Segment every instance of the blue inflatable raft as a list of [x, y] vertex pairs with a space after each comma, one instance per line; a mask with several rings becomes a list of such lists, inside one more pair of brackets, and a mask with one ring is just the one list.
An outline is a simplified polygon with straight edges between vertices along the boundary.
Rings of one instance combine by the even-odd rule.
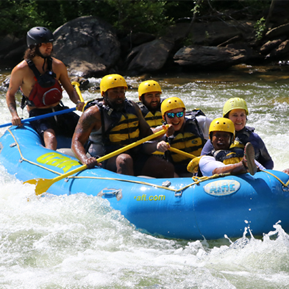
[[[91, 169], [86, 169], [72, 176], [54, 183], [46, 192], [56, 195], [83, 193], [103, 198], [108, 200], [112, 208], [121, 212], [123, 216], [139, 229], [151, 234], [164, 236], [170, 238], [193, 239], [214, 239], [223, 238], [226, 234], [229, 238], [242, 236], [246, 227], [250, 228], [254, 236], [260, 236], [272, 230], [274, 224], [280, 221], [283, 229], [289, 233], [289, 202], [288, 175], [278, 171], [257, 172], [253, 177], [249, 174], [235, 176], [215, 177], [199, 179], [185, 178], [161, 179], [127, 176], [114, 173], [99, 167]], [[12, 127], [7, 130], [0, 139], [0, 162], [7, 169], [8, 173], [15, 175], [19, 180], [24, 181], [36, 178], [51, 179], [75, 169], [82, 165], [76, 159], [62, 153], [44, 148], [38, 135], [28, 124], [20, 128]]]

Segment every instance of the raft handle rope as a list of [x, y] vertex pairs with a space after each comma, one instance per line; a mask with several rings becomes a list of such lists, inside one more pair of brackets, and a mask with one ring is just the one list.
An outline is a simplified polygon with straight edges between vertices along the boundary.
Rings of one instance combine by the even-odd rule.
[[270, 172], [265, 170], [261, 170], [261, 171], [270, 175], [276, 178], [284, 187], [288, 187], [289, 183], [289, 179], [286, 184], [279, 178], [277, 176]]
[[[100, 177], [96, 177], [88, 176], [90, 177], [80, 176], [82, 177], [76, 176], [70, 176], [65, 179], [75, 179], [79, 178], [86, 179], [93, 179], [110, 180], [114, 180], [124, 182], [128, 182], [132, 183], [141, 184], [153, 187], [167, 190], [175, 192], [175, 196], [181, 196], [184, 190], [196, 184], [196, 185], [203, 181], [222, 176], [224, 176], [224, 174], [219, 174], [221, 175], [215, 175], [211, 177], [203, 177], [199, 178], [197, 177], [193, 177], [194, 182], [187, 185], [179, 189], [175, 189], [167, 187], [163, 185], [152, 184], [147, 182], [131, 180], [127, 180], [119, 178]], [[61, 173], [55, 171], [44, 166], [38, 164], [29, 160], [24, 157], [20, 148], [20, 146], [16, 138], [13, 134], [9, 127], [8, 131], [11, 135], [13, 138], [17, 146], [21, 159], [21, 161], [25, 161], [31, 164], [42, 168], [54, 173], [58, 175], [61, 175]], [[179, 193], [182, 192], [181, 194]]]
[[[91, 177], [80, 176], [82, 177], [74, 176], [70, 176], [66, 178], [68, 179], [75, 179], [80, 178], [108, 180], [114, 180], [124, 182], [128, 182], [132, 183], [141, 184], [153, 187], [167, 190], [175, 192], [175, 196], [178, 197], [182, 195], [183, 191], [190, 187], [194, 185], [197, 185], [202, 182], [220, 177], [224, 177], [230, 175], [230, 173], [222, 173], [220, 174], [215, 174], [209, 177], [207, 176], [200, 177], [194, 176], [192, 178], [194, 182], [187, 185], [179, 189], [175, 189], [167, 187], [164, 185], [161, 186], [156, 184], [152, 184], [147, 182], [131, 180], [127, 180], [119, 178], [99, 177]], [[61, 173], [57, 172], [46, 167], [38, 164], [34, 162], [30, 161], [24, 157], [22, 153], [18, 142], [16, 138], [13, 134], [9, 128], [8, 130], [9, 132], [15, 141], [16, 144], [22, 161], [25, 161], [31, 164], [42, 168], [54, 173], [58, 175], [61, 175]], [[265, 172], [271, 175], [277, 179], [283, 186], [287, 187], [289, 184], [289, 179], [286, 184], [276, 176], [268, 171], [263, 171], [261, 172]]]

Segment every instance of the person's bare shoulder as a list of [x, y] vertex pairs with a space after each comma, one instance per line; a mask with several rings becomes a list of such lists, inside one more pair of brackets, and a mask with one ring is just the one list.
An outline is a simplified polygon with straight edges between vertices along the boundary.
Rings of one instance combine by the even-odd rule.
[[59, 74], [64, 72], [67, 73], [67, 68], [64, 63], [60, 60], [53, 57], [51, 58], [53, 59], [52, 66], [52, 71], [53, 69], [54, 73]]
[[101, 124], [101, 115], [98, 106], [94, 105], [83, 112], [82, 116], [81, 116], [79, 121], [81, 125], [87, 128], [91, 128], [92, 127], [96, 129], [100, 128]]
[[29, 95], [30, 92], [32, 87], [35, 82], [32, 71], [29, 67], [26, 61], [24, 60], [14, 67], [11, 73], [10, 83], [9, 85], [9, 89], [12, 94], [15, 94], [20, 86], [24, 95]]
[[24, 73], [30, 70], [30, 69], [27, 62], [24, 60], [22, 61], [13, 68], [12, 73], [12, 74], [15, 73]]
[[66, 68], [65, 64], [60, 60], [56, 58], [52, 57], [53, 63], [52, 61], [53, 65], [53, 66], [58, 67], [65, 67]]

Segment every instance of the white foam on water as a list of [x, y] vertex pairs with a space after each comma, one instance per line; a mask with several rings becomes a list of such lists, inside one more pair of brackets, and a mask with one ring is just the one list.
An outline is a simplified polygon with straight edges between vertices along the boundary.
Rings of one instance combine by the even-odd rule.
[[117, 211], [110, 208], [106, 200], [82, 194], [63, 196], [46, 195], [40, 198], [34, 195], [34, 186], [24, 184], [4, 173], [1, 178], [0, 207], [0, 287], [11, 288], [128, 288], [246, 288], [249, 281], [253, 288], [276, 288], [289, 283], [288, 266], [289, 237], [278, 223], [272, 230], [261, 239], [256, 239], [248, 233], [236, 240], [224, 239], [212, 241], [201, 240], [197, 241], [173, 240], [159, 238], [139, 232]]
[[[255, 238], [248, 229], [242, 238], [231, 240], [227, 237], [219, 240], [202, 240], [194, 241], [166, 239], [145, 234], [135, 229], [118, 211], [111, 209], [107, 201], [82, 194], [67, 196], [46, 195], [40, 198], [34, 195], [34, 186], [23, 184], [5, 171], [4, 167], [0, 164], [0, 288], [142, 288], [281, 288], [289, 287], [289, 236], [282, 228], [282, 223], [276, 224], [272, 231], [261, 238]], [[274, 160], [276, 169], [283, 169], [289, 166], [288, 145], [289, 141], [288, 126], [288, 103], [287, 98], [288, 84], [259, 81], [238, 82], [228, 77], [227, 82], [220, 77], [216, 80], [175, 78], [175, 82], [168, 78], [160, 80], [163, 91], [163, 97], [180, 96], [189, 108], [200, 108], [211, 118], [222, 116], [222, 106], [229, 97], [245, 97], [249, 107], [248, 125], [255, 127], [257, 133], [261, 136]], [[12, 120], [6, 106], [4, 93], [0, 92], [0, 122], [5, 123]], [[126, 92], [129, 99], [138, 100], [137, 86], [142, 80], [129, 78], [127, 82], [135, 88]], [[83, 91], [82, 95], [86, 101], [100, 96], [98, 92]], [[73, 107], [68, 97], [64, 93], [64, 104]], [[7, 129], [1, 128], [0, 135]], [[101, 79], [95, 79], [96, 86]]]

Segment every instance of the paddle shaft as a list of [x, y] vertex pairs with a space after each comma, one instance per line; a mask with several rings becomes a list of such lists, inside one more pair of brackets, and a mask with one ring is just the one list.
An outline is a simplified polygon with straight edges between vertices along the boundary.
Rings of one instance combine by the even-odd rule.
[[75, 87], [75, 89], [77, 93], [78, 94], [81, 101], [82, 102], [84, 102], [84, 100], [82, 96], [81, 92], [79, 88], [80, 84], [79, 83], [74, 81], [73, 83], [72, 81], [72, 85], [76, 86]]
[[193, 158], [192, 159], [196, 157], [196, 156], [193, 155], [178, 149], [171, 147], [170, 146], [169, 150], [176, 153], [181, 154], [189, 158]]
[[[150, 135], [142, 139], [132, 143], [126, 146], [108, 154], [97, 159], [98, 162], [101, 162], [115, 156], [120, 154], [141, 144], [152, 139], [162, 135], [166, 132], [167, 128], [167, 125], [166, 128], [156, 133]], [[76, 173], [83, 170], [87, 168], [87, 165], [84, 165], [71, 171], [54, 178], [46, 180], [46, 181], [51, 182], [51, 184]], [[25, 182], [29, 183], [29, 181], [24, 182], [27, 183]], [[42, 180], [45, 181], [45, 180], [46, 179]]]
[[[59, 111], [46, 114], [33, 117], [22, 120], [21, 119], [21, 123], [30, 122], [46, 118], [50, 117], [67, 113], [71, 112], [76, 110], [76, 108], [69, 108], [71, 109], [67, 109]], [[82, 96], [79, 88], [80, 84], [77, 82], [72, 82], [72, 85], [74, 85], [77, 93], [78, 94], [81, 101], [82, 102], [84, 102], [84, 100]], [[11, 121], [10, 123], [8, 123], [0, 125], [0, 128], [12, 125]]]
[[[33, 117], [21, 120], [21, 123], [36, 121], [37, 120], [46, 118], [50, 117], [67, 113], [71, 112], [77, 109], [75, 108], [70, 108], [68, 109], [62, 110], [46, 114]], [[8, 123], [0, 125], [0, 128], [5, 127], [13, 124], [11, 123]]]

